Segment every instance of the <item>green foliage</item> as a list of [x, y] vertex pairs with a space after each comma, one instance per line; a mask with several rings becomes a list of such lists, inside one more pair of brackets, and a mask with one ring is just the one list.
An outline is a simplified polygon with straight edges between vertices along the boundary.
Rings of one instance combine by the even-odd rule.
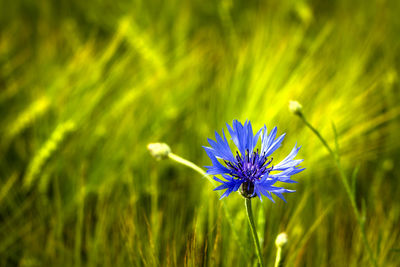
[[288, 204], [253, 201], [254, 215], [266, 266], [273, 266], [276, 252], [274, 240], [282, 230], [289, 235], [283, 254], [286, 266], [367, 266], [369, 262], [352, 208], [333, 162], [319, 140], [288, 109], [289, 100], [299, 100], [311, 124], [319, 130], [331, 147], [339, 146], [341, 159], [359, 210], [365, 212], [367, 237], [380, 266], [399, 266], [400, 223], [399, 170], [395, 167], [400, 158], [400, 93], [400, 41], [399, 1], [248, 1], [117, 1], [0, 1], [0, 209], [0, 266], [202, 266], [253, 266], [257, 261], [242, 199], [238, 194], [224, 200], [240, 242], [235, 236], [218, 197], [207, 180], [197, 173], [169, 161], [155, 161], [146, 150], [147, 143], [165, 141], [175, 153], [201, 166], [210, 163], [202, 147], [215, 130], [221, 131], [226, 121], [250, 119], [256, 128], [276, 126], [288, 136], [273, 162], [277, 162], [288, 153], [296, 141], [303, 146], [299, 156], [307, 169], [295, 177], [299, 182], [291, 187], [298, 192], [287, 196]]

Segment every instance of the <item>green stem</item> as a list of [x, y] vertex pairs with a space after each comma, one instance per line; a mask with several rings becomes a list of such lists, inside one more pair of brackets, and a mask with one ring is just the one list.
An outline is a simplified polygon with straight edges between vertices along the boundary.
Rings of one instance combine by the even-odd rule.
[[310, 129], [320, 140], [325, 147], [334, 158], [335, 156], [335, 154], [328, 144], [318, 131], [307, 121], [303, 114], [300, 114], [302, 115], [298, 115], [302, 118], [303, 121]]
[[274, 267], [278, 267], [280, 266], [281, 258], [282, 249], [279, 245], [277, 248], [276, 260], [275, 261]]
[[254, 221], [251, 204], [251, 199], [246, 198], [245, 200], [245, 204], [248, 218], [254, 241], [259, 262], [261, 267], [264, 267], [262, 257], [261, 250], [257, 233]]
[[357, 222], [360, 226], [360, 230], [363, 242], [368, 253], [370, 262], [374, 267], [378, 266], [377, 262], [370, 246], [366, 234], [365, 223], [365, 219], [361, 216], [357, 206], [355, 197], [353, 193], [349, 184], [347, 176], [343, 170], [340, 161], [340, 157], [337, 151], [334, 152], [330, 147], [326, 141], [318, 131], [308, 122], [303, 114], [300, 114], [300, 116], [303, 121], [310, 130], [319, 138], [321, 142], [329, 152], [333, 159], [335, 164], [339, 171], [341, 181], [344, 186], [354, 212]]
[[204, 177], [215, 186], [215, 182], [214, 181], [210, 176], [206, 174], [206, 172], [195, 164], [175, 154], [171, 152], [171, 153], [168, 154], [168, 157], [172, 160], [178, 163], [190, 168], [198, 173]]

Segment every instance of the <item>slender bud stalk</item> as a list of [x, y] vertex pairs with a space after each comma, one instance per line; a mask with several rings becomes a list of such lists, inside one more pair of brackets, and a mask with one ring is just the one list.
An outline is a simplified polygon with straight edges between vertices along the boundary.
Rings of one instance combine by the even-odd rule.
[[[344, 171], [341, 165], [340, 158], [338, 151], [338, 144], [334, 151], [329, 145], [325, 139], [320, 133], [306, 118], [304, 114], [300, 111], [301, 112], [293, 112], [299, 116], [307, 127], [318, 137], [320, 141], [328, 151], [332, 157], [335, 163], [340, 175], [339, 176], [347, 194], [349, 199], [358, 224], [359, 224], [362, 240], [364, 244], [367, 253], [369, 257], [370, 262], [372, 266], [378, 266], [375, 256], [369, 243], [367, 238], [365, 226], [365, 217], [362, 216], [358, 207], [356, 203], [356, 198], [351, 189], [347, 175]], [[338, 143], [336, 139], [336, 145]], [[291, 104], [289, 102], [289, 107]], [[337, 136], [334, 137], [337, 138]]]

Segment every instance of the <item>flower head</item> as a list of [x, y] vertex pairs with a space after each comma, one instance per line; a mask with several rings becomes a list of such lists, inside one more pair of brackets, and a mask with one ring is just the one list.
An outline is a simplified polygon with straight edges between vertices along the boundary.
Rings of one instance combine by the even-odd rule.
[[[235, 155], [233, 154], [226, 137], [224, 131], [222, 131], [222, 137], [215, 131], [215, 136], [216, 140], [207, 139], [211, 147], [203, 147], [212, 162], [212, 166], [206, 166], [208, 174], [215, 175], [221, 175], [226, 180], [222, 180], [214, 176], [214, 179], [222, 184], [213, 190], [220, 190], [227, 189], [221, 197], [225, 197], [237, 190], [246, 198], [251, 198], [257, 196], [262, 200], [262, 194], [274, 202], [271, 193], [286, 201], [281, 193], [294, 192], [294, 190], [289, 190], [282, 187], [274, 186], [275, 182], [296, 183], [291, 179], [291, 175], [301, 172], [305, 168], [300, 168], [299, 164], [304, 160], [300, 159], [294, 159], [300, 148], [295, 145], [289, 155], [278, 164], [272, 165], [273, 158], [269, 156], [281, 145], [285, 135], [284, 133], [276, 139], [277, 130], [276, 126], [268, 135], [266, 125], [253, 135], [252, 124], [247, 120], [243, 125], [239, 121], [233, 120], [232, 127], [227, 123], [227, 127], [232, 140], [236, 147]], [[261, 136], [261, 147], [256, 149], [256, 146]]]

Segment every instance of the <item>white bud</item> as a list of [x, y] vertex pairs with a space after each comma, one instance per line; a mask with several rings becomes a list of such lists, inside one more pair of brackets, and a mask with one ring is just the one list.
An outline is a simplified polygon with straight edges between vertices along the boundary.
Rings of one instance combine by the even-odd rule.
[[280, 233], [277, 237], [275, 241], [275, 245], [278, 247], [283, 247], [288, 241], [288, 237], [286, 233], [285, 232], [281, 232], [283, 233]]
[[289, 101], [289, 110], [296, 115], [302, 115], [302, 105], [297, 101], [291, 101], [293, 100]]
[[171, 151], [170, 147], [167, 144], [163, 143], [151, 143], [147, 145], [147, 148], [153, 157], [154, 157], [158, 160], [164, 159], [168, 157], [168, 156]]

